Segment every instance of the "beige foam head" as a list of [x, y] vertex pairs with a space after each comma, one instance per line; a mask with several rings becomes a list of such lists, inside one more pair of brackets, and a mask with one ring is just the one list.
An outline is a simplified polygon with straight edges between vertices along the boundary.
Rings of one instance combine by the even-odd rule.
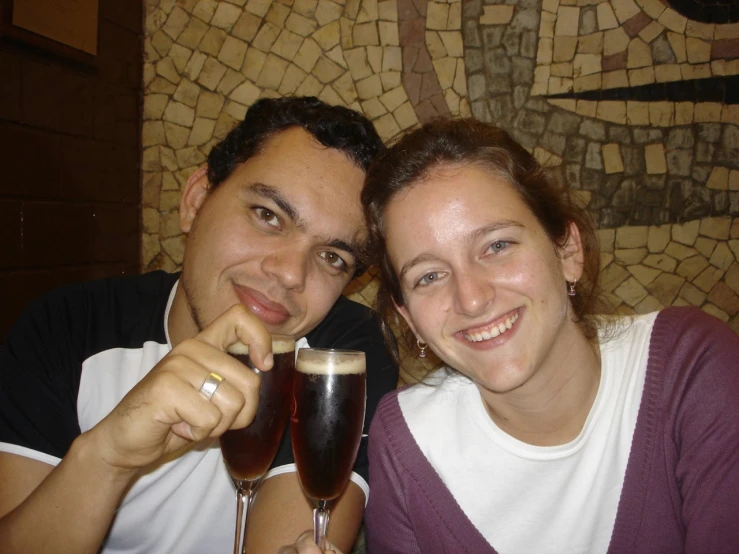
[[366, 372], [366, 362], [365, 353], [360, 351], [312, 349], [300, 349], [296, 365], [296, 370], [303, 373], [316, 374], [361, 374]]

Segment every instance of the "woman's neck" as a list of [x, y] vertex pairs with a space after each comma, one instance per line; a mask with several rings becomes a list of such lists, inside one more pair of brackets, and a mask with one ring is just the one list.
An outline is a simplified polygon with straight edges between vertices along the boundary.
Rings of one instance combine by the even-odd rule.
[[571, 442], [580, 434], [592, 407], [600, 384], [601, 368], [600, 352], [597, 339], [589, 340], [574, 322], [563, 333], [544, 364], [531, 379], [515, 390], [504, 393], [497, 393], [480, 388], [483, 401], [489, 415], [499, 428], [520, 441], [537, 446], [554, 446]]

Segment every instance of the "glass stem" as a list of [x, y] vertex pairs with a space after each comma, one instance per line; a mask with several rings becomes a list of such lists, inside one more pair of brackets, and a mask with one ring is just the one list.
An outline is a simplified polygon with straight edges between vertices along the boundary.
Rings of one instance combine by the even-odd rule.
[[236, 527], [234, 543], [234, 554], [246, 554], [246, 537], [248, 516], [256, 494], [261, 479], [256, 481], [241, 481], [234, 480], [237, 490], [237, 502]]
[[314, 542], [323, 550], [325, 549], [325, 539], [329, 517], [329, 509], [325, 500], [319, 500], [317, 506], [313, 511]]

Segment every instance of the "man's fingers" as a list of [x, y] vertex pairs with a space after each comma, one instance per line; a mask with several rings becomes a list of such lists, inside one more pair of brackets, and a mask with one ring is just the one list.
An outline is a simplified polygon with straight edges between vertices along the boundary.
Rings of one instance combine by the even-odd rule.
[[215, 320], [205, 329], [198, 334], [196, 338], [213, 346], [222, 351], [226, 351], [228, 347], [237, 342], [248, 344], [251, 362], [260, 370], [267, 370], [271, 369], [273, 362], [271, 354], [271, 336], [260, 320], [241, 304], [233, 306]]

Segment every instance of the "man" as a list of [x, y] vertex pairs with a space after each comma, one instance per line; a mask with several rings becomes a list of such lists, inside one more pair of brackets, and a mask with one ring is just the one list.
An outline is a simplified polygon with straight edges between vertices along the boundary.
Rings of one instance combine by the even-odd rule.
[[[328, 106], [313, 98], [261, 99], [250, 108], [244, 120], [210, 153], [207, 170], [196, 171], [186, 185], [180, 204], [180, 224], [187, 237], [182, 274], [155, 272], [136, 277], [81, 284], [55, 291], [31, 306], [12, 330], [0, 358], [0, 539], [4, 552], [220, 553], [233, 551], [236, 495], [221, 458], [217, 437], [226, 430], [249, 424], [256, 409], [259, 379], [223, 351], [238, 339], [250, 345], [252, 359], [259, 369], [271, 369], [269, 332], [299, 337], [297, 345], [365, 350], [368, 362], [368, 425], [379, 397], [396, 385], [397, 371], [386, 354], [370, 311], [339, 295], [361, 266], [365, 231], [359, 197], [367, 165], [383, 145], [369, 121], [350, 109]], [[275, 474], [264, 481], [249, 516], [248, 550], [255, 553], [274, 552], [311, 526], [311, 511], [297, 481], [287, 432], [273, 465]], [[366, 499], [366, 451], [363, 443], [352, 480], [334, 509], [328, 537], [342, 550], [349, 551], [359, 526]], [[224, 377], [209, 400], [203, 394], [210, 372]]]

